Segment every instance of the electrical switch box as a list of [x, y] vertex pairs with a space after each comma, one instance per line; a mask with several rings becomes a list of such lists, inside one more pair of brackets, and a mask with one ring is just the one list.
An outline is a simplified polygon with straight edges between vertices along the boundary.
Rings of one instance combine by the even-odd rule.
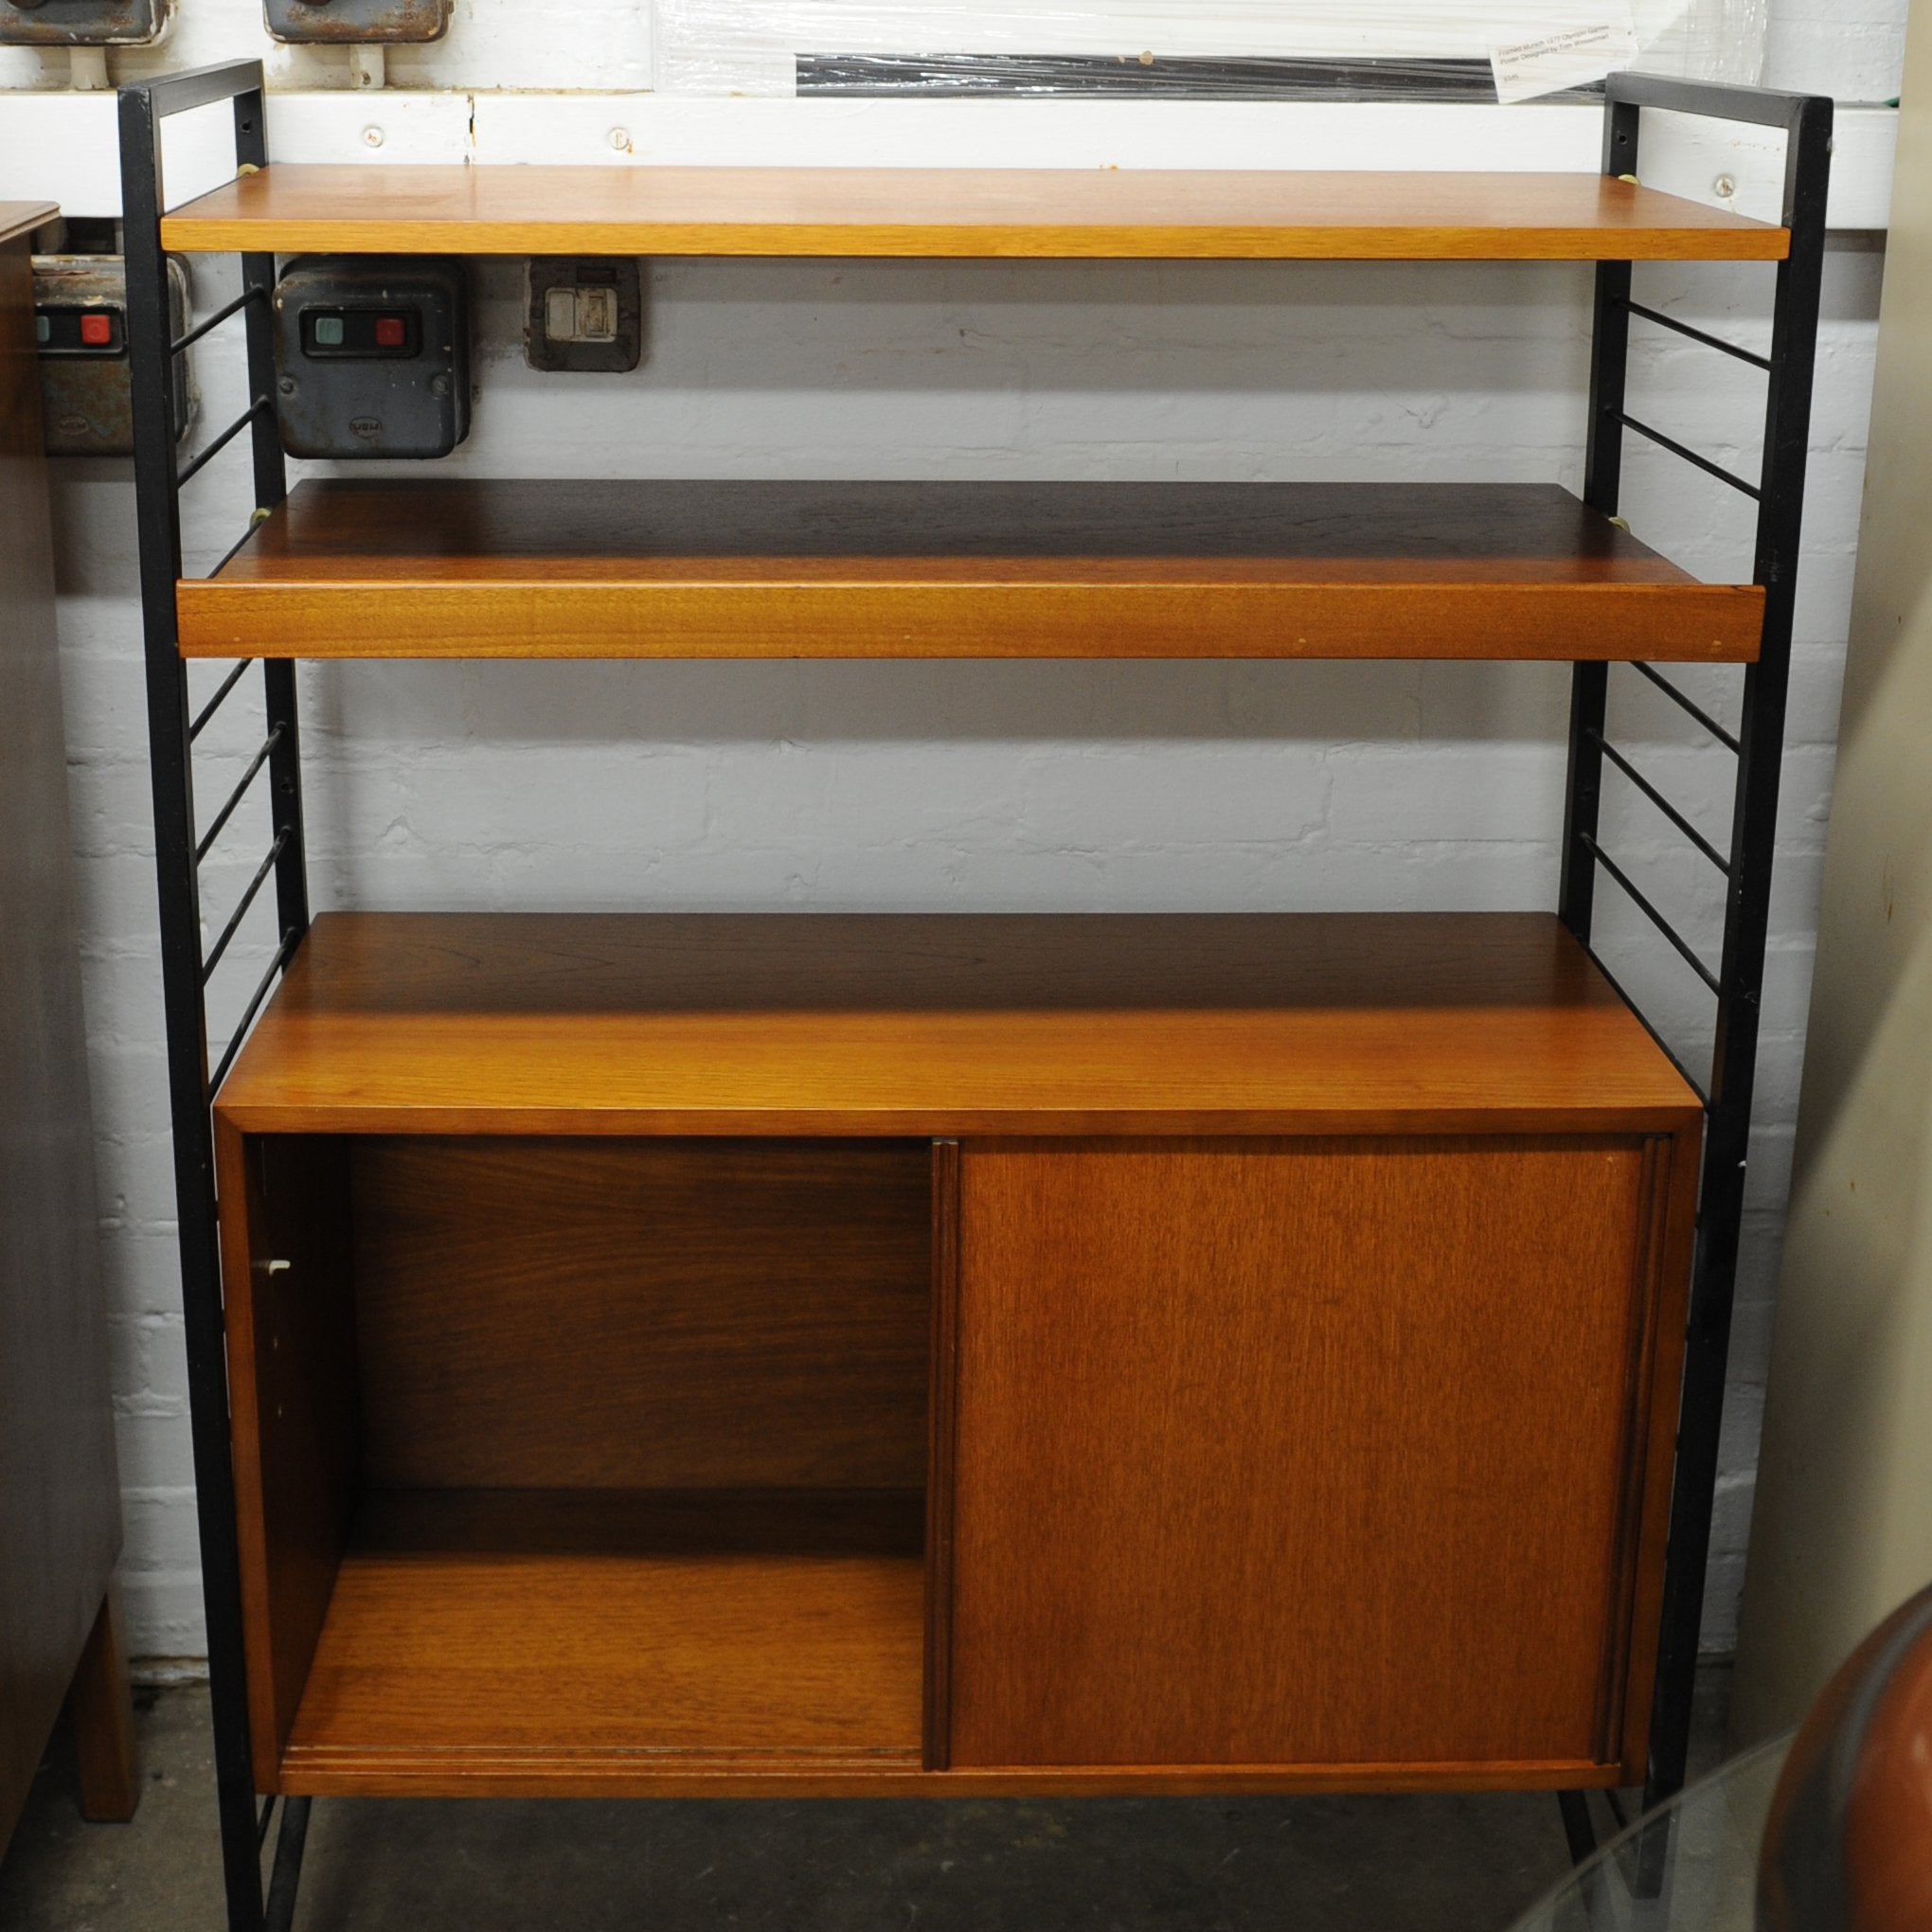
[[446, 258], [307, 257], [289, 263], [275, 293], [278, 418], [284, 450], [296, 456], [334, 458], [426, 458], [449, 455], [468, 435], [471, 401], [467, 278], [462, 262]]
[[283, 43], [352, 45], [420, 44], [442, 39], [450, 24], [452, 0], [263, 0], [263, 18], [270, 36]]
[[[35, 331], [39, 356], [45, 449], [50, 456], [130, 456], [134, 449], [124, 265], [119, 256], [36, 256], [32, 261]], [[196, 397], [188, 351], [173, 358], [171, 406], [177, 442], [188, 435], [195, 414]], [[171, 339], [186, 331], [191, 308], [187, 270], [179, 259], [169, 258], [169, 329]]]
[[530, 259], [527, 279], [526, 359], [531, 367], [546, 371], [626, 372], [639, 366], [642, 335], [641, 277], [636, 259], [543, 257]]
[[0, 44], [46, 47], [152, 44], [162, 36], [169, 23], [171, 0], [0, 0]]

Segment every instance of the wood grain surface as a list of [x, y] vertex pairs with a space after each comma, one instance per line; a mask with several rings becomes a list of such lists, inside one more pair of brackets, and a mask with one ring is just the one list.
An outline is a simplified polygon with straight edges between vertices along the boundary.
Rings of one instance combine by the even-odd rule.
[[1614, 659], [1748, 661], [1758, 651], [1764, 592], [1754, 584], [1702, 584], [1556, 484], [546, 482], [304, 481], [217, 577], [178, 584], [179, 637], [187, 656], [676, 658], [1096, 657]]
[[365, 1480], [380, 1488], [922, 1489], [926, 1478], [932, 1160], [925, 1143], [414, 1140], [356, 1142], [352, 1196]]
[[925, 1771], [919, 1751], [923, 1589], [918, 1496], [371, 1492], [359, 1517], [292, 1739], [266, 1788], [318, 1796], [747, 1797], [1087, 1795], [1350, 1789], [1532, 1788], [1608, 1782], [1603, 1767], [1587, 1763], [1073, 1767]]
[[329, 914], [318, 919], [217, 1100], [222, 1118], [250, 1133], [944, 1136], [994, 1133], [1516, 1131], [1673, 1130], [1699, 1117], [1694, 1096], [1573, 939], [1546, 914], [1071, 916]]
[[78, 943], [49, 519], [27, 233], [55, 210], [38, 204], [0, 203], [0, 1850], [4, 1850], [108, 1590], [122, 1534], [98, 1249], [99, 1225]]
[[1459, 259], [1782, 259], [1789, 248], [1785, 230], [1594, 173], [1348, 172], [1279, 170], [1030, 170], [323, 165], [280, 163], [239, 179], [164, 218], [162, 244], [171, 251], [812, 256]]
[[357, 1302], [350, 1244], [348, 1144], [333, 1136], [248, 1141], [218, 1123], [217, 1154], [231, 1427], [252, 1751], [259, 1788], [274, 1791], [274, 1770], [289, 1734], [331, 1598], [359, 1490], [361, 1425], [356, 1369]]
[[[1704, 1153], [1703, 1127], [1695, 1123], [1665, 1144], [1652, 1144], [1656, 1170], [1650, 1188], [1650, 1211], [1638, 1237], [1647, 1250], [1639, 1267], [1655, 1287], [1644, 1308], [1644, 1330], [1631, 1337], [1631, 1384], [1637, 1393], [1631, 1420], [1631, 1439], [1637, 1445], [1623, 1471], [1623, 1521], [1619, 1541], [1637, 1551], [1619, 1614], [1624, 1661], [1611, 1660], [1611, 1691], [1621, 1679], [1624, 1783], [1634, 1783], [1649, 1770], [1650, 1717], [1663, 1622], [1663, 1568], [1669, 1542], [1656, 1527], [1668, 1522], [1677, 1470], [1677, 1404], [1685, 1359], [1685, 1318], [1690, 1303], [1690, 1257], [1694, 1249]], [[1609, 1703], [1610, 1733], [1615, 1733], [1617, 1695]]]
[[925, 1540], [926, 1590], [924, 1767], [933, 1772], [948, 1768], [951, 1732], [950, 1686], [956, 1423], [959, 1143], [944, 1138], [933, 1143], [931, 1172], [931, 1308], [927, 1503]]
[[328, 1790], [355, 1765], [464, 1787], [465, 1765], [479, 1755], [590, 1778], [801, 1760], [848, 1772], [919, 1764], [924, 1608], [919, 1495], [761, 1495], [374, 1491], [357, 1517], [280, 1774], [284, 1790]]
[[30, 237], [33, 230], [57, 219], [59, 211], [55, 205], [47, 203], [14, 201], [0, 201], [0, 247]]
[[93, 1822], [126, 1822], [134, 1816], [139, 1798], [139, 1773], [120, 1589], [117, 1579], [109, 1584], [72, 1679], [69, 1699], [75, 1743], [81, 1816]]
[[1624, 1138], [973, 1145], [961, 1149], [949, 1762], [956, 1767], [1102, 1763], [1619, 1762], [1638, 1547], [1662, 1538], [1666, 1512], [1633, 1509], [1627, 1473], [1645, 1467], [1657, 1327], [1681, 1326], [1688, 1225], [1679, 1218], [1668, 1256], [1651, 1239], [1658, 1192], [1671, 1176], [1656, 1142]]

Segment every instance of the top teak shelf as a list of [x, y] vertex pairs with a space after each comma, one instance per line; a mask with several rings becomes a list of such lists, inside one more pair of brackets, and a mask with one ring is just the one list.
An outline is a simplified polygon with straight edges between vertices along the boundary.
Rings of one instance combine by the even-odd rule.
[[281, 252], [938, 258], [1360, 259], [1783, 259], [1787, 230], [1595, 173], [1084, 170], [332, 165], [281, 164], [244, 176], [163, 219], [162, 245], [172, 252]]

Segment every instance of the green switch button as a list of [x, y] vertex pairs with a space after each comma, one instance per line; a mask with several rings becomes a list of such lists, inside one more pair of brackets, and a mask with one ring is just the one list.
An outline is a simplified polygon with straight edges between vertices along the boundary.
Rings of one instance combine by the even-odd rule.
[[313, 340], [318, 347], [331, 348], [342, 347], [345, 337], [345, 327], [343, 318], [339, 316], [322, 315], [314, 319]]

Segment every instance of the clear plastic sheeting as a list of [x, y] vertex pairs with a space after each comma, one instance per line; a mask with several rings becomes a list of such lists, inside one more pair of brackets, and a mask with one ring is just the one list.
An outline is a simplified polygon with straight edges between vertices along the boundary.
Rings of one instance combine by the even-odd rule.
[[[1492, 58], [1497, 50], [1581, 30], [1608, 29], [1611, 42], [1637, 51], [1613, 63], [1660, 73], [1748, 83], [1762, 78], [1767, 0], [1353, 0], [1344, 9], [1325, 0], [1087, 0], [1076, 7], [1041, 0], [655, 0], [657, 87], [683, 95], [1092, 96], [1341, 100], [1497, 100]], [[1547, 98], [1575, 98], [1581, 81], [1551, 90]]]

